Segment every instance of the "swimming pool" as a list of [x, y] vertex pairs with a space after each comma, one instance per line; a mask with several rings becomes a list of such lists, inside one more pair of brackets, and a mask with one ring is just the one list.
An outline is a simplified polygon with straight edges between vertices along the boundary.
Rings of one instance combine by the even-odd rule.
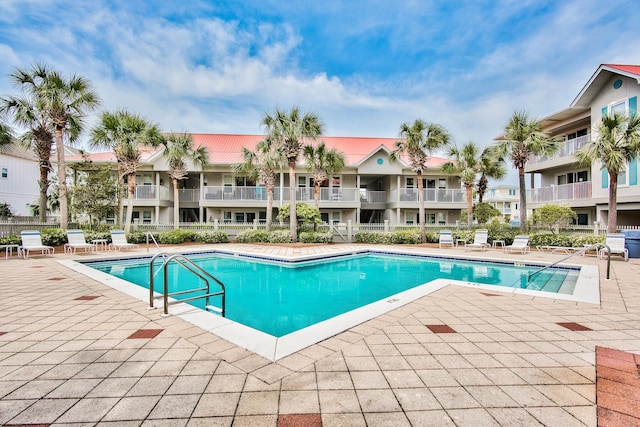
[[[585, 273], [579, 268], [565, 268], [542, 274], [533, 283], [536, 288], [544, 288], [545, 284], [554, 287], [560, 294], [522, 289], [524, 276], [541, 265], [498, 261], [491, 262], [412, 254], [365, 251], [336, 254], [328, 258], [298, 259], [269, 259], [253, 255], [217, 251], [213, 253], [192, 253], [188, 256], [200, 265], [211, 264], [205, 267], [227, 285], [227, 318], [223, 319], [216, 315], [192, 308], [173, 306], [170, 313], [186, 316], [188, 320], [228, 340], [274, 360], [331, 336], [450, 284], [491, 288], [516, 293], [544, 294], [557, 299], [572, 299], [571, 290], [580, 281], [575, 278]], [[86, 263], [102, 271], [103, 283], [116, 287], [141, 299], [148, 299], [148, 291], [142, 288], [137, 291], [126, 287], [131, 282], [137, 282], [144, 286], [148, 283], [148, 271], [149, 257]], [[233, 289], [261, 291], [253, 296], [237, 292]], [[293, 285], [279, 286], [284, 278], [292, 279]], [[320, 308], [318, 313], [307, 312], [308, 307]], [[239, 308], [234, 308], [233, 300], [243, 301]], [[290, 294], [291, 289], [302, 291], [297, 296]], [[268, 297], [267, 290], [276, 291]], [[174, 282], [184, 282], [182, 276]], [[497, 289], [500, 284], [510, 286]], [[327, 286], [331, 281], [336, 287]], [[169, 275], [181, 274], [173, 271]], [[114, 274], [126, 279], [115, 278]]]

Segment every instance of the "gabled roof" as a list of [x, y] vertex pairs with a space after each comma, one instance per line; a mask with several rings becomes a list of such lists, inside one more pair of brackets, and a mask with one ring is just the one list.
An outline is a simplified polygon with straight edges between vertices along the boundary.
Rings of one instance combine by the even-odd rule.
[[20, 144], [16, 142], [4, 145], [0, 145], [0, 155], [3, 155], [20, 158], [29, 160], [38, 161], [38, 159], [34, 152], [30, 149], [24, 147]]
[[[264, 139], [265, 135], [215, 134], [192, 133], [195, 146], [205, 146], [209, 154], [209, 163], [228, 165], [242, 162], [242, 148], [254, 150], [257, 143]], [[323, 140], [328, 148], [334, 148], [344, 153], [346, 165], [354, 167], [358, 165], [367, 158], [383, 149], [388, 152], [393, 151], [396, 138], [345, 137], [335, 137], [326, 136], [318, 138], [318, 142]], [[94, 161], [116, 161], [112, 152], [90, 154], [89, 158]], [[161, 148], [156, 149], [146, 149], [141, 158], [142, 162], [153, 160]], [[428, 167], [438, 167], [449, 160], [430, 156]]]
[[589, 108], [593, 99], [603, 88], [611, 78], [613, 75], [620, 75], [635, 79], [640, 84], [640, 66], [636, 65], [608, 64], [601, 64], [599, 67], [571, 104], [571, 107], [585, 108]]

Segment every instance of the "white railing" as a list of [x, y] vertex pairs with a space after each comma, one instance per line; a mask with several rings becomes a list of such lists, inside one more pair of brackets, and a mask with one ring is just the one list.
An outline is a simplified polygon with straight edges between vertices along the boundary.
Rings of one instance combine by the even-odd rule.
[[150, 185], [136, 185], [136, 189], [134, 195], [134, 200], [156, 200], [159, 192], [159, 199], [166, 200], [170, 198], [170, 192], [168, 188], [162, 186]]
[[566, 140], [559, 151], [555, 154], [551, 156], [531, 156], [528, 162], [532, 164], [554, 159], [573, 155], [573, 153], [581, 148], [585, 145], [590, 141], [590, 135], [585, 135], [570, 140]]
[[[423, 192], [425, 202], [450, 202], [459, 203], [466, 202], [466, 191], [459, 189], [424, 189]], [[400, 188], [402, 189], [392, 191], [392, 200], [398, 200], [401, 202], [418, 202], [418, 190], [410, 188]]]
[[[203, 200], [211, 200], [215, 201], [228, 200], [243, 200], [250, 201], [260, 200], [267, 201], [267, 191], [265, 187], [247, 187], [215, 186], [205, 186], [203, 189]], [[277, 186], [274, 190], [274, 200], [278, 200], [280, 196], [280, 190]]]
[[[319, 202], [325, 202], [329, 201], [336, 202], [354, 202], [359, 201], [359, 190], [355, 188], [320, 188], [320, 193]], [[314, 195], [314, 187], [296, 188], [296, 201], [313, 201], [315, 196]], [[289, 193], [288, 189], [284, 189], [283, 196], [283, 200], [287, 202], [289, 201]]]
[[199, 201], [200, 197], [200, 190], [198, 189], [179, 189], [178, 192], [180, 202], [195, 202]]
[[592, 182], [590, 181], [583, 182], [545, 187], [531, 189], [527, 190], [527, 200], [534, 203], [549, 202], [590, 198], [592, 193]]
[[367, 191], [365, 192], [361, 192], [360, 196], [360, 200], [364, 203], [387, 203], [387, 191]]

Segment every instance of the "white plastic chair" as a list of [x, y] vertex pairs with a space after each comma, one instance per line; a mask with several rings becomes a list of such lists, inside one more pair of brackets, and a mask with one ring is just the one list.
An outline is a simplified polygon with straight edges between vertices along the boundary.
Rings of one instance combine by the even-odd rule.
[[68, 243], [65, 244], [64, 247], [65, 252], [73, 253], [75, 254], [77, 249], [85, 249], [86, 253], [88, 249], [91, 253], [96, 251], [96, 245], [86, 242], [83, 230], [67, 230], [67, 235]]
[[505, 246], [504, 251], [507, 252], [515, 251], [519, 251], [523, 254], [529, 252], [530, 248], [528, 244], [529, 237], [525, 235], [519, 235], [514, 237], [513, 244]]
[[111, 230], [111, 238], [112, 242], [109, 245], [110, 249], [117, 250], [125, 249], [130, 248], [138, 248], [139, 245], [127, 242], [126, 237], [124, 230]]
[[442, 249], [443, 245], [451, 245], [452, 250], [454, 247], [454, 242], [452, 232], [449, 230], [442, 230], [440, 231], [439, 240], [439, 248]]
[[40, 232], [35, 230], [26, 230], [21, 232], [21, 238], [22, 246], [19, 251], [22, 255], [24, 259], [27, 259], [31, 251], [41, 251], [42, 255], [53, 255], [55, 251], [55, 248], [43, 244], [42, 241]]
[[[607, 234], [605, 243], [610, 249], [612, 254], [618, 254], [623, 255], [625, 261], [629, 261], [628, 260], [629, 255], [628, 250], [625, 246], [625, 235], [620, 233], [614, 234]], [[603, 259], [608, 252], [607, 248], [605, 247], [598, 252], [599, 258]]]
[[479, 249], [482, 251], [489, 248], [490, 246], [487, 241], [488, 239], [488, 229], [479, 229], [475, 231], [474, 239], [473, 243], [466, 244], [464, 249]]

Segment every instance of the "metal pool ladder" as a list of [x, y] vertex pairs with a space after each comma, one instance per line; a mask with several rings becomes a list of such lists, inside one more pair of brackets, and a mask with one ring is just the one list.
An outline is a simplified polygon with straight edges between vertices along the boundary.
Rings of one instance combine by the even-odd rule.
[[[198, 299], [205, 298], [205, 309], [218, 313], [224, 318], [226, 313], [225, 304], [225, 287], [223, 283], [187, 258], [180, 254], [175, 254], [171, 255], [161, 252], [154, 255], [150, 261], [149, 284], [150, 295], [149, 298], [150, 309], [154, 309], [154, 300], [163, 297], [164, 315], [168, 315], [168, 306], [173, 303], [186, 302]], [[205, 286], [198, 288], [168, 293], [168, 266], [172, 260], [205, 282]], [[154, 297], [154, 280], [155, 274], [153, 270], [154, 261], [159, 257], [166, 258], [162, 265], [164, 282], [162, 295], [158, 297]], [[169, 297], [197, 292], [200, 291], [206, 291], [201, 295], [186, 298], [170, 302]], [[221, 307], [211, 306], [209, 302], [211, 296], [221, 296]], [[214, 292], [210, 292], [210, 279], [218, 285], [221, 290]]]

